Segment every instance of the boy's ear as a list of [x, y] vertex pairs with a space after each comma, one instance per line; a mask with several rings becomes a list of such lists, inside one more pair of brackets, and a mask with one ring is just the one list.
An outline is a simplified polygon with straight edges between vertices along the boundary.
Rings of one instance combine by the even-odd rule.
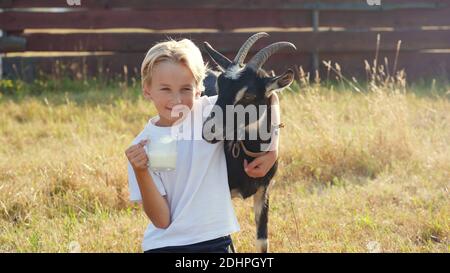
[[199, 98], [200, 97], [202, 92], [198, 87], [199, 86], [195, 86], [194, 89], [194, 96], [195, 98]]
[[149, 100], [153, 99], [151, 97], [150, 87], [149, 89], [148, 85], [144, 85], [143, 90], [142, 88], [144, 98], [148, 100]]

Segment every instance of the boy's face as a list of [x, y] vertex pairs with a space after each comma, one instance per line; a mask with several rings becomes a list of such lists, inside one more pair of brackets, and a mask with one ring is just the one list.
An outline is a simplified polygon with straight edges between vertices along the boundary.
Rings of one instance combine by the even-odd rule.
[[170, 126], [181, 117], [180, 116], [172, 117], [172, 110], [175, 106], [180, 105], [188, 107], [190, 109], [192, 108], [195, 97], [200, 96], [200, 92], [196, 86], [194, 76], [188, 67], [183, 64], [169, 61], [164, 61], [154, 65], [152, 75], [151, 84], [145, 84], [144, 89], [144, 97], [149, 100], [153, 101], [160, 117], [160, 119], [157, 125], [162, 126]]

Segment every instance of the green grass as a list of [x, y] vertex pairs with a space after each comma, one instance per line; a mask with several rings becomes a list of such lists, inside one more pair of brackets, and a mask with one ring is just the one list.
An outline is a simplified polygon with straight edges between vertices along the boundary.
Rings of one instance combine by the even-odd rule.
[[[272, 252], [368, 252], [375, 244], [382, 252], [449, 252], [450, 184], [450, 108], [448, 85], [382, 85], [360, 93], [338, 83], [320, 85], [300, 83], [280, 95], [283, 121], [286, 125], [281, 134], [280, 166], [270, 200], [270, 244]], [[155, 111], [154, 106], [144, 100], [135, 81], [129, 84], [96, 80], [81, 81], [44, 79], [33, 83], [3, 80], [0, 88], [0, 252], [67, 252], [79, 245], [82, 252], [139, 252], [142, 236], [148, 221], [140, 208], [129, 203], [128, 197], [125, 149]], [[251, 200], [233, 200], [242, 231], [232, 237], [239, 252], [253, 252], [255, 232]]]

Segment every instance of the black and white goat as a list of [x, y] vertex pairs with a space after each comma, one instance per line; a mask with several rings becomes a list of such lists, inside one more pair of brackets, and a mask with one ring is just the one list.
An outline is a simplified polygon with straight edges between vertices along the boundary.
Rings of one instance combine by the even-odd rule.
[[[244, 199], [254, 195], [254, 210], [257, 234], [256, 238], [257, 250], [261, 252], [268, 252], [268, 222], [269, 200], [269, 188], [278, 166], [278, 160], [265, 176], [260, 178], [249, 177], [244, 170], [244, 159], [250, 162], [256, 157], [266, 152], [262, 148], [264, 144], [269, 145], [273, 138], [262, 137], [257, 126], [266, 126], [266, 132], [271, 132], [277, 127], [272, 125], [271, 98], [273, 92], [280, 91], [292, 83], [295, 73], [290, 69], [280, 76], [269, 75], [261, 68], [271, 55], [286, 47], [296, 49], [292, 43], [286, 42], [280, 42], [274, 43], [260, 50], [246, 65], [244, 60], [252, 45], [259, 39], [269, 34], [261, 32], [253, 35], [243, 44], [233, 61], [229, 59], [214, 49], [206, 42], [204, 43], [206, 51], [218, 66], [221, 71], [217, 72], [210, 71], [205, 81], [205, 94], [209, 96], [219, 94], [215, 107], [219, 107], [224, 114], [230, 106], [234, 109], [238, 106], [256, 106], [257, 114], [257, 121], [238, 120], [235, 124], [227, 124], [226, 113], [221, 118], [212, 112], [206, 119], [203, 125], [203, 138], [208, 142], [213, 143], [223, 140], [228, 172], [229, 186], [233, 197], [240, 197]], [[255, 135], [255, 129], [257, 138], [249, 139], [251, 134]], [[217, 125], [222, 123], [222, 129]], [[244, 133], [239, 135], [239, 131]]]

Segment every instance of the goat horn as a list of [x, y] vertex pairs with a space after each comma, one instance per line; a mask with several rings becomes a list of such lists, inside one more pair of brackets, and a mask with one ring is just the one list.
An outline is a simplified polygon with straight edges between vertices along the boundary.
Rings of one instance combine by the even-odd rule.
[[260, 32], [258, 33], [257, 33], [248, 38], [246, 42], [242, 45], [234, 59], [234, 63], [237, 64], [242, 65], [250, 49], [254, 44], [256, 41], [263, 37], [267, 37], [270, 35], [264, 32]]
[[214, 49], [208, 42], [204, 42], [204, 46], [207, 52], [213, 61], [223, 69], [226, 70], [231, 63], [232, 63], [229, 59], [219, 52]]
[[261, 50], [247, 63], [246, 67], [253, 69], [255, 71], [259, 70], [270, 57], [272, 55], [281, 49], [285, 47], [290, 47], [294, 49], [296, 49], [295, 45], [289, 42], [278, 42], [270, 45], [266, 47]]

